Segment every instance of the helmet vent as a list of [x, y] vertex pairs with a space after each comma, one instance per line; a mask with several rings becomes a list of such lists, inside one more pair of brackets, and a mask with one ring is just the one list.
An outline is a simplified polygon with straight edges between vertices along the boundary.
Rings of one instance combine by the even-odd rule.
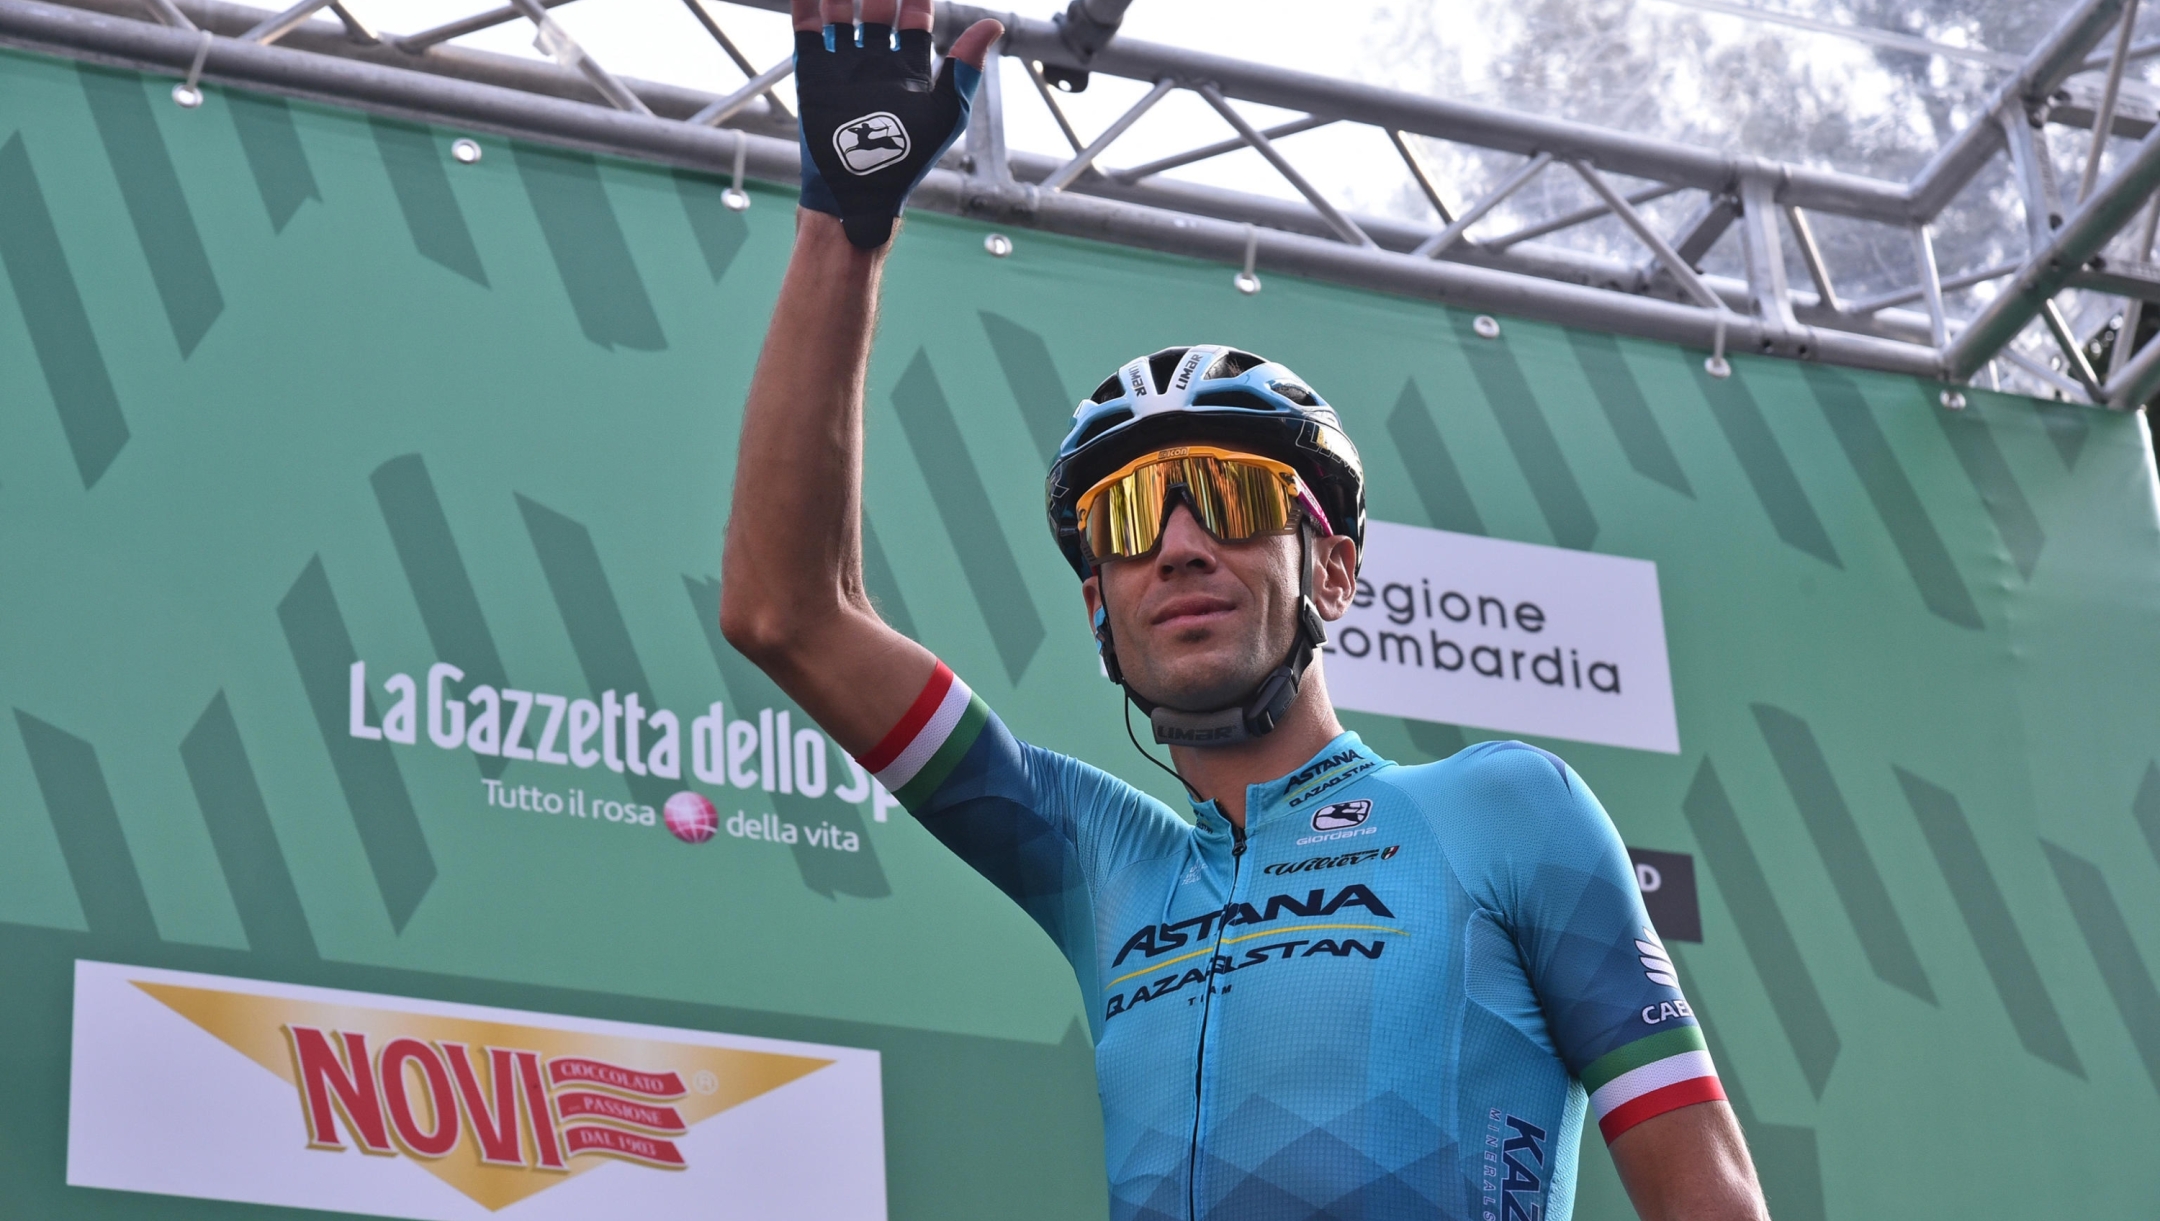
[[1190, 350], [1189, 348], [1170, 348], [1158, 352], [1149, 357], [1148, 362], [1152, 389], [1159, 393], [1168, 388], [1178, 365]]
[[1123, 393], [1122, 383], [1118, 375], [1114, 374], [1106, 379], [1095, 389], [1090, 397], [1090, 401], [1097, 404], [1105, 403], [1114, 400]]
[[1205, 392], [1195, 396], [1191, 405], [1195, 407], [1223, 407], [1268, 412], [1276, 410], [1274, 406], [1252, 391], [1240, 389], [1232, 389]]
[[1270, 389], [1290, 401], [1304, 407], [1315, 407], [1323, 405], [1318, 398], [1308, 387], [1295, 381], [1277, 380], [1269, 383]]
[[1266, 362], [1264, 358], [1248, 352], [1233, 349], [1224, 353], [1204, 375], [1204, 379], [1233, 378], [1239, 376], [1248, 370]]

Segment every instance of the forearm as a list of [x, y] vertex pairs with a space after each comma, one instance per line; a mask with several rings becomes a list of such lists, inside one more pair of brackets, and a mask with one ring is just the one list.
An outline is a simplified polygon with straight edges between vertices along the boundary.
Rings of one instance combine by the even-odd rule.
[[885, 252], [860, 250], [847, 243], [836, 220], [819, 212], [799, 211], [797, 238], [748, 396], [737, 457], [737, 471], [725, 549], [722, 620], [739, 645], [767, 646], [778, 636], [858, 600], [859, 500], [863, 387], [875, 326], [876, 297]]
[[800, 211], [797, 238], [746, 404], [723, 562], [721, 621], [726, 638], [766, 671], [850, 750], [865, 750], [905, 709], [932, 664], [919, 648], [878, 621], [862, 588], [860, 552], [863, 399], [884, 251], [863, 251], [848, 243], [835, 217]]
[[1743, 1134], [1729, 1105], [1721, 1101], [1698, 1103], [1659, 1115], [1623, 1132], [1611, 1145], [1612, 1159], [1642, 1221], [1767, 1221], [1767, 1214]]

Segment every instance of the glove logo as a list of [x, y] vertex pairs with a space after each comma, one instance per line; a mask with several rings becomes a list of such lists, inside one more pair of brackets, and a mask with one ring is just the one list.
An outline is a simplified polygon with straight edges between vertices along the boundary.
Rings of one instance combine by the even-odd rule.
[[1326, 831], [1356, 827], [1365, 821], [1370, 813], [1373, 803], [1369, 800], [1357, 800], [1324, 806], [1313, 813], [1310, 823], [1315, 831]]
[[847, 170], [857, 176], [867, 175], [907, 157], [911, 144], [906, 127], [896, 115], [886, 110], [864, 115], [839, 126], [833, 134], [833, 147]]

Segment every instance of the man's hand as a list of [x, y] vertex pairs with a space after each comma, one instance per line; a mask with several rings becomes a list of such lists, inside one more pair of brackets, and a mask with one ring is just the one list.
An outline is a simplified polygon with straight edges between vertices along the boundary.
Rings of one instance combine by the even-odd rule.
[[1617, 1170], [1640, 1217], [1647, 1221], [1768, 1221], [1768, 1215], [1740, 1127], [1727, 1102], [1698, 1103], [1658, 1115], [1623, 1132], [1609, 1148]]
[[864, 250], [885, 246], [907, 197], [965, 128], [987, 51], [1003, 31], [997, 21], [980, 21], [960, 36], [935, 77], [931, 71], [932, 0], [864, 0], [860, 28], [853, 24], [852, 0], [793, 0], [797, 90], [802, 142], [802, 206], [841, 218], [849, 242]]

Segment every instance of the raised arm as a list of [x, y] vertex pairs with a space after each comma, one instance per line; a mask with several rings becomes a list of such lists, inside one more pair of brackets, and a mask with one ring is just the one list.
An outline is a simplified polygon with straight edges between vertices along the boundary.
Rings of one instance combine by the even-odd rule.
[[[764, 670], [847, 751], [862, 755], [902, 718], [936, 666], [931, 653], [881, 622], [863, 589], [860, 546], [864, 384], [875, 327], [877, 295], [888, 244], [865, 248], [863, 206], [858, 199], [815, 194], [813, 166], [806, 164], [805, 206], [798, 214], [797, 238], [747, 401], [723, 563], [721, 628], [728, 641]], [[864, 27], [891, 26], [926, 37], [931, 24], [931, 0], [863, 0]], [[846, 29], [853, 18], [850, 0], [793, 0], [797, 34], [815, 34], [829, 23]], [[950, 55], [978, 68], [1003, 27], [985, 20], [962, 34]], [[798, 87], [806, 124], [816, 123], [821, 77], [806, 72]], [[844, 113], [857, 102], [827, 95], [822, 113]], [[799, 37], [798, 57], [823, 52]], [[834, 144], [831, 134], [806, 128], [807, 137]]]

